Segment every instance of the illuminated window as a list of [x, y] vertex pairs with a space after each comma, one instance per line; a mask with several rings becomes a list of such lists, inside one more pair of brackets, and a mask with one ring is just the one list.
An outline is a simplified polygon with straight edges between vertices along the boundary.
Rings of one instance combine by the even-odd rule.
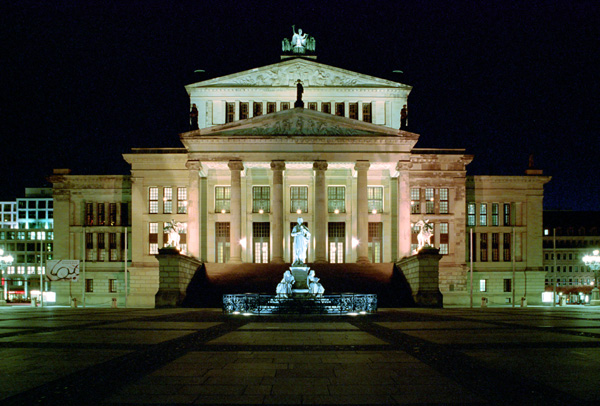
[[383, 227], [383, 223], [379, 222], [368, 222], [368, 256], [372, 263], [382, 263], [382, 249]]
[[449, 252], [449, 223], [443, 222], [439, 224], [440, 252], [440, 254], [447, 255]]
[[303, 213], [308, 213], [308, 186], [291, 186], [290, 191], [290, 212], [295, 213], [299, 210]]
[[345, 105], [342, 101], [342, 103], [335, 103], [335, 115], [344, 117], [345, 115]]
[[470, 201], [467, 205], [467, 226], [475, 226], [476, 211], [476, 207], [475, 203], [471, 202]]
[[426, 209], [426, 214], [433, 214], [435, 213], [434, 208], [435, 204], [434, 195], [434, 189], [432, 188], [427, 188], [425, 189]]
[[329, 263], [344, 263], [345, 243], [345, 222], [328, 222], [329, 259]]
[[480, 286], [479, 288], [480, 292], [487, 292], [487, 280], [485, 279], [481, 279], [479, 285]]
[[167, 214], [171, 214], [173, 210], [173, 191], [172, 187], [167, 187], [163, 188], [163, 213]]
[[480, 220], [479, 222], [481, 226], [487, 226], [487, 203], [481, 203], [480, 206]]
[[315, 102], [309, 102], [308, 105], [308, 109], [316, 111], [317, 109], [317, 103]]
[[230, 201], [231, 197], [230, 193], [231, 189], [230, 186], [215, 186], [215, 212], [220, 213], [224, 212], [229, 214], [230, 210]]
[[269, 213], [270, 211], [270, 186], [256, 186], [252, 188], [253, 204], [253, 213]]
[[492, 203], [491, 223], [492, 226], [499, 226], [499, 204], [497, 203]]
[[420, 189], [418, 188], [411, 188], [410, 192], [411, 206], [411, 213], [414, 214], [419, 214], [421, 213], [420, 206]]
[[255, 263], [269, 263], [269, 251], [270, 229], [270, 222], [254, 222], [253, 225], [254, 262]]
[[362, 105], [363, 117], [363, 121], [366, 122], [371, 123], [372, 121], [372, 104], [370, 103], [363, 103]]
[[358, 103], [349, 103], [349, 118], [353, 119], [358, 120]]
[[240, 120], [247, 119], [249, 116], [249, 103], [247, 102], [240, 102], [239, 105], [239, 118]]
[[276, 103], [274, 102], [267, 102], [267, 114], [274, 113], [276, 112]]
[[149, 190], [149, 212], [150, 214], [154, 214], [158, 213], [158, 187], [150, 187]]
[[216, 248], [216, 263], [226, 263], [229, 261], [230, 253], [230, 222], [215, 222]]
[[439, 205], [439, 210], [440, 214], [448, 214], [449, 212], [449, 196], [448, 189], [446, 188], [443, 188], [439, 189], [439, 198], [440, 200]]
[[261, 102], [253, 102], [253, 117], [261, 116], [263, 113], [263, 103]]
[[180, 214], [186, 214], [187, 212], [187, 188], [183, 187], [179, 187], [178, 189], [177, 187], [177, 213]]
[[149, 224], [149, 254], [152, 255], [158, 254], [158, 223], [154, 222], [150, 223]]
[[281, 111], [287, 110], [290, 109], [290, 103], [288, 102], [281, 102], [280, 107]]
[[511, 206], [509, 203], [505, 203], [503, 207], [504, 211], [503, 210], [504, 218], [504, 225], [507, 226], [511, 225]]
[[346, 213], [345, 204], [345, 187], [341, 186], [328, 186], [328, 212], [331, 213], [339, 213]]
[[331, 103], [327, 102], [323, 102], [321, 105], [321, 110], [324, 114], [325, 113], [331, 114]]
[[235, 117], [235, 103], [231, 102], [227, 102], [226, 105], [226, 123], [230, 123], [234, 121]]
[[383, 212], [383, 187], [378, 186], [374, 187], [368, 187], [368, 210], [371, 214], [374, 211], [381, 213]]

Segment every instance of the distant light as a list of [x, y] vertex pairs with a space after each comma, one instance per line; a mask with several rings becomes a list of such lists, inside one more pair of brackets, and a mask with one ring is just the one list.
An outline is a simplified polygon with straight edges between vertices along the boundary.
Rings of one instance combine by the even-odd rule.
[[241, 314], [244, 316], [252, 316], [252, 313], [244, 312], [246, 313]]
[[375, 209], [373, 209], [372, 212], [372, 214], [377, 214], [377, 210]]
[[358, 313], [354, 312], [352, 312], [347, 314], [350, 316], [358, 316]]
[[222, 214], [225, 214], [226, 212], [225, 208], [224, 210], [223, 208], [221, 211]]
[[206, 71], [202, 69], [198, 69], [193, 72], [195, 73], [203, 73]]
[[352, 248], [356, 248], [359, 244], [360, 242], [357, 238], [353, 237], [352, 238]]
[[263, 214], [264, 212], [264, 210], [263, 209], [259, 209], [259, 214]]
[[303, 213], [302, 212], [302, 210], [301, 209], [297, 209], [296, 213], [299, 214]]
[[403, 73], [403, 71], [401, 70], [393, 70], [393, 73]]
[[339, 209], [336, 208], [334, 211], [334, 214], [339, 214]]
[[246, 238], [242, 238], [239, 242], [239, 243], [245, 250], [246, 246]]

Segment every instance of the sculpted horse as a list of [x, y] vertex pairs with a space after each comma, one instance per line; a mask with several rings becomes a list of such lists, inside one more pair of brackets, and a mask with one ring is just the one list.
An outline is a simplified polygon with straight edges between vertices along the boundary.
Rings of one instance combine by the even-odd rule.
[[421, 228], [417, 236], [418, 244], [418, 250], [426, 246], [431, 246], [431, 238], [433, 235], [433, 224], [428, 222], [430, 220], [420, 220], [414, 225]]

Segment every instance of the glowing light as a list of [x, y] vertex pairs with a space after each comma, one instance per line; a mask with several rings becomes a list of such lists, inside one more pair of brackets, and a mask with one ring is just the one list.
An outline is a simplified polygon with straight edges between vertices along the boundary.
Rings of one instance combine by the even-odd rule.
[[367, 314], [367, 312], [365, 311], [361, 311], [360, 314], [363, 315]]
[[354, 312], [352, 312], [347, 314], [350, 316], [358, 316], [358, 313]]
[[353, 237], [352, 238], [352, 248], [356, 248], [359, 244], [360, 242], [357, 238]]
[[334, 211], [334, 214], [339, 214], [339, 209], [336, 208]]
[[246, 238], [244, 238], [246, 237], [242, 238], [239, 242], [239, 243], [245, 250], [246, 246]]
[[235, 311], [231, 314], [238, 315], [241, 313], [239, 311]]
[[372, 214], [377, 214], [377, 210], [375, 209], [373, 209], [372, 212]]
[[434, 200], [433, 196], [431, 199], [430, 197], [430, 201], [433, 202]]
[[300, 210], [299, 208], [296, 212], [297, 214], [301, 214], [302, 212], [301, 208]]
[[263, 214], [264, 212], [264, 210], [263, 209], [259, 209], [259, 214]]
[[553, 292], [543, 292], [542, 295], [542, 302], [545, 303], [552, 303], [553, 299]]
[[244, 316], [252, 316], [252, 313], [244, 312], [246, 313], [241, 314]]
[[221, 211], [222, 214], [225, 214], [226, 212], [225, 208], [224, 210], [223, 208]]

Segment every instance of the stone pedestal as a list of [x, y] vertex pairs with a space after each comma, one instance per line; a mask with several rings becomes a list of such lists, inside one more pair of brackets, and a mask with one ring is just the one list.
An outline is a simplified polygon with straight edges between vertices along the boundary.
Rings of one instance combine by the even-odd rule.
[[185, 298], [187, 288], [191, 280], [202, 263], [194, 258], [182, 255], [175, 248], [164, 248], [159, 250], [159, 254], [155, 256], [159, 262], [159, 288], [155, 298], [155, 307], [175, 307], [180, 306]]
[[600, 289], [596, 287], [594, 287], [591, 292], [590, 302], [589, 304], [593, 306], [600, 306]]
[[443, 307], [443, 297], [439, 289], [439, 262], [442, 257], [439, 253], [439, 250], [432, 247], [425, 247], [416, 254], [401, 260], [396, 264], [402, 271], [411, 288], [413, 299], [416, 305], [423, 307]]
[[306, 266], [291, 266], [290, 271], [294, 277], [295, 281], [292, 290], [293, 293], [308, 293], [307, 279], [310, 268]]

